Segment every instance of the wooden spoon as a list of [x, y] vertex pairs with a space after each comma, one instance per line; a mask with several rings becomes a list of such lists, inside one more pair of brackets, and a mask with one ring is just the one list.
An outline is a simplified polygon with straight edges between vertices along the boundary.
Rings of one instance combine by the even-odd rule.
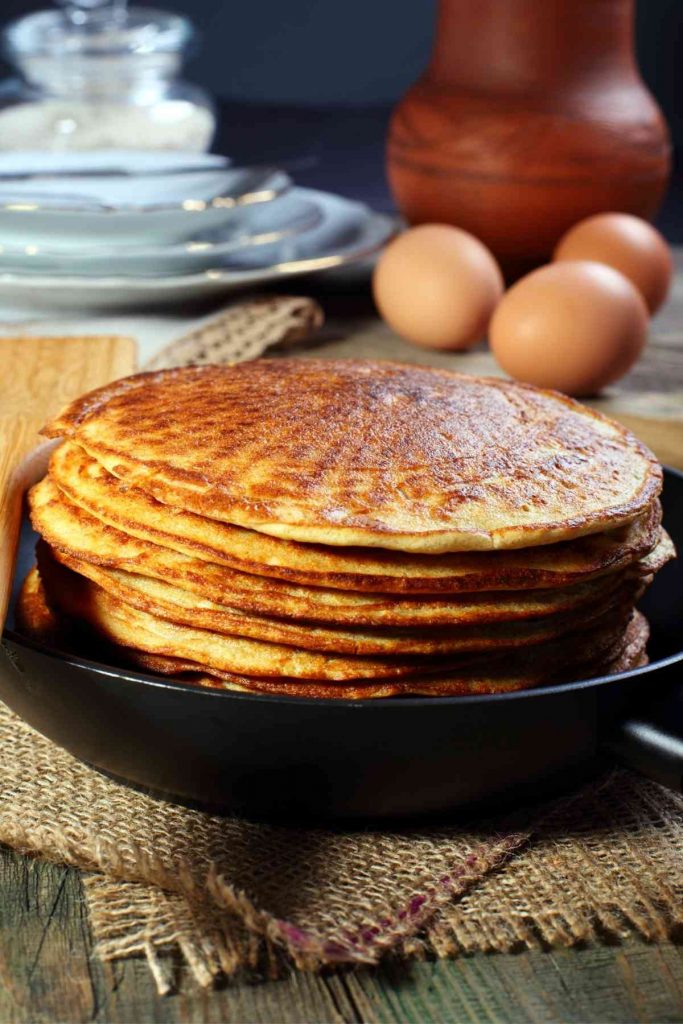
[[26, 337], [0, 338], [0, 634], [4, 626], [12, 584], [21, 519], [23, 493], [33, 480], [37, 467], [44, 464], [45, 447], [37, 450], [35, 458], [26, 458], [40, 441], [38, 433], [45, 422], [69, 401], [86, 391], [133, 372], [135, 364], [135, 343], [131, 338], [102, 336], [78, 337]]

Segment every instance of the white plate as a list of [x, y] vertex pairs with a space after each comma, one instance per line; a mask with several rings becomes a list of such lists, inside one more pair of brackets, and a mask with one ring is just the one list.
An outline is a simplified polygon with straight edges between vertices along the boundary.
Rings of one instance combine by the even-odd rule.
[[291, 181], [286, 173], [271, 168], [244, 167], [199, 170], [186, 173], [146, 174], [139, 177], [113, 175], [75, 176], [17, 181], [0, 180], [0, 236], [5, 244], [16, 246], [50, 244], [52, 249], [74, 250], [82, 246], [84, 238], [94, 238], [111, 246], [140, 244], [163, 245], [187, 240], [199, 232], [238, 225], [243, 211], [253, 204], [270, 202], [290, 189]]
[[313, 230], [320, 224], [323, 214], [319, 205], [300, 194], [303, 190], [294, 190], [268, 204], [258, 204], [246, 210], [237, 223], [209, 232], [201, 232], [190, 240], [163, 246], [116, 246], [86, 243], [69, 250], [54, 249], [51, 244], [0, 245], [0, 272], [56, 276], [73, 275], [89, 277], [196, 273], [211, 268], [226, 258], [252, 247], [264, 247], [260, 264], [272, 262], [272, 247], [291, 237]]
[[296, 190], [300, 194], [315, 197], [325, 212], [324, 223], [317, 229], [306, 234], [306, 240], [299, 242], [292, 257], [264, 266], [217, 267], [200, 273], [178, 276], [97, 278], [73, 276], [56, 277], [7, 273], [0, 274], [0, 302], [7, 308], [98, 310], [166, 306], [209, 299], [233, 291], [270, 284], [291, 277], [349, 266], [369, 259], [377, 253], [396, 230], [395, 220], [387, 216], [373, 213], [369, 208], [333, 195], [312, 190]]
[[141, 175], [175, 173], [185, 170], [201, 170], [226, 168], [231, 162], [230, 158], [217, 154], [178, 150], [170, 151], [104, 149], [95, 151], [54, 151], [16, 150], [0, 152], [0, 181], [7, 178], [34, 178], [58, 175], [90, 174], [99, 176], [110, 173], [116, 175]]

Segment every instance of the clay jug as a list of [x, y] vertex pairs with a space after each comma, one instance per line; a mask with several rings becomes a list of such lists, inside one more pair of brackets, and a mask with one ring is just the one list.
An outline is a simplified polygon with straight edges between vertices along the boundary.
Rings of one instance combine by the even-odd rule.
[[410, 223], [449, 222], [473, 232], [492, 249], [510, 276], [548, 259], [561, 233], [582, 218], [599, 211], [622, 210], [650, 219], [663, 197], [670, 172], [670, 144], [663, 116], [640, 77], [634, 55], [634, 0], [441, 0], [431, 64], [394, 111], [388, 138], [388, 175], [397, 205]]

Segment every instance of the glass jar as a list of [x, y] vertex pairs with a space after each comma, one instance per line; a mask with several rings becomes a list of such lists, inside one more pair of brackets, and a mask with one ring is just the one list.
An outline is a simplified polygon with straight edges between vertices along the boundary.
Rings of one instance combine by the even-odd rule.
[[11, 23], [2, 34], [5, 54], [22, 76], [0, 85], [0, 150], [62, 150], [132, 149], [204, 151], [210, 148], [215, 129], [215, 115], [210, 97], [200, 88], [178, 78], [194, 34], [192, 23], [180, 16], [147, 8], [127, 8], [121, 1], [77, 0], [60, 10], [39, 11]]

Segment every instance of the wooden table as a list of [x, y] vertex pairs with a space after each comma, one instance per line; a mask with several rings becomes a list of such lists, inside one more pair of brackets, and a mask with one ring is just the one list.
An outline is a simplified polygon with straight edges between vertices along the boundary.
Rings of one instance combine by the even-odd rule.
[[[177, 993], [159, 999], [145, 962], [131, 960], [106, 966], [91, 957], [92, 941], [78, 872], [32, 861], [0, 848], [0, 1024], [65, 1021], [132, 1022], [221, 1022], [291, 1024], [339, 1022], [527, 1022], [648, 1022], [683, 1021], [683, 948], [670, 944], [650, 946], [635, 940], [617, 946], [464, 957], [458, 960], [316, 976], [297, 974], [279, 982], [231, 982], [214, 991], [200, 990], [180, 965], [177, 969]], [[618, 408], [642, 413], [649, 411], [655, 389], [658, 410], [669, 417], [683, 411], [683, 277], [680, 273], [673, 301], [654, 325], [648, 358], [611, 395]], [[382, 358], [410, 358], [456, 366], [453, 356], [421, 352], [400, 342], [373, 318], [367, 292], [354, 289], [320, 296], [330, 315], [321, 354], [354, 355], [359, 342]], [[143, 320], [140, 326], [143, 357], [164, 337], [156, 318], [152, 339]], [[462, 368], [490, 372], [489, 355], [482, 351], [469, 356]], [[89, 325], [91, 330], [129, 330], [129, 325], [114, 319]], [[171, 337], [187, 325], [176, 322], [166, 329]], [[74, 325], [54, 322], [52, 331], [73, 329]], [[33, 332], [45, 332], [45, 324], [33, 323]]]
[[135, 959], [106, 966], [91, 958], [92, 943], [77, 871], [32, 861], [0, 848], [0, 1020], [5, 1024], [90, 1021], [103, 1022], [235, 1022], [239, 1024], [340, 1024], [344, 1022], [412, 1022], [423, 1024], [454, 1022], [629, 1022], [677, 1022], [683, 1020], [683, 947], [630, 942], [621, 946], [508, 955], [479, 955], [456, 960], [324, 976], [294, 974], [285, 980], [260, 984], [232, 982], [215, 991], [200, 990], [181, 967], [177, 972], [177, 994], [159, 999], [145, 962]]

